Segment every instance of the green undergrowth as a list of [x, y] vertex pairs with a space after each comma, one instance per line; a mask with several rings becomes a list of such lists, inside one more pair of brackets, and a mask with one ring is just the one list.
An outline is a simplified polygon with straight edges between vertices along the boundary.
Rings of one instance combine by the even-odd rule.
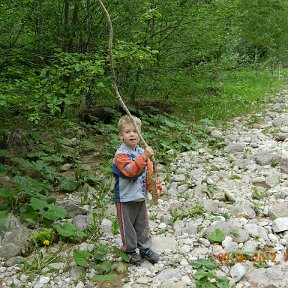
[[[91, 123], [78, 122], [62, 119], [55, 119], [49, 123], [49, 131], [47, 131], [48, 122], [33, 127], [25, 126], [25, 130], [17, 129], [12, 130], [7, 128], [2, 130], [3, 140], [6, 133], [13, 131], [18, 135], [22, 135], [19, 131], [25, 131], [25, 144], [30, 141], [33, 145], [29, 152], [24, 155], [20, 156], [12, 149], [15, 145], [10, 142], [10, 148], [0, 149], [0, 175], [1, 179], [0, 188], [0, 207], [3, 212], [0, 216], [4, 218], [8, 213], [12, 213], [19, 217], [28, 227], [39, 231], [31, 238], [34, 245], [51, 245], [57, 238], [69, 242], [76, 238], [99, 237], [99, 226], [105, 214], [108, 205], [113, 205], [113, 177], [111, 171], [112, 160], [116, 149], [121, 143], [118, 137], [117, 121], [121, 115], [115, 110], [111, 109], [112, 117], [111, 124], [106, 124], [100, 119], [96, 119]], [[172, 116], [159, 114], [153, 115], [147, 115], [141, 112], [142, 130], [147, 141], [156, 151], [156, 158], [159, 163], [167, 164], [171, 161], [181, 152], [196, 149], [197, 141], [191, 132], [190, 125]], [[66, 222], [67, 212], [65, 208], [60, 205], [58, 200], [68, 193], [77, 193], [81, 195], [81, 205], [87, 204], [95, 207], [93, 214], [93, 237], [90, 231], [82, 234], [77, 232], [75, 227], [70, 223]], [[53, 228], [51, 235], [45, 236], [42, 232], [47, 228]], [[89, 190], [92, 186], [96, 192], [89, 196]], [[67, 164], [69, 168], [63, 169]]]
[[[192, 83], [189, 85], [182, 86], [181, 83], [187, 83], [188, 74], [182, 75], [178, 88], [172, 91], [173, 95], [171, 98], [173, 103], [176, 108], [176, 114], [183, 119], [196, 123], [204, 119], [208, 119], [214, 122], [223, 122], [233, 117], [258, 111], [265, 102], [273, 97], [275, 92], [281, 90], [287, 81], [288, 69], [284, 68], [279, 71], [272, 72], [268, 70], [251, 69], [235, 70], [223, 72], [213, 81], [207, 81], [204, 73], [202, 79], [197, 79], [197, 83]], [[177, 94], [180, 93], [181, 97]]]

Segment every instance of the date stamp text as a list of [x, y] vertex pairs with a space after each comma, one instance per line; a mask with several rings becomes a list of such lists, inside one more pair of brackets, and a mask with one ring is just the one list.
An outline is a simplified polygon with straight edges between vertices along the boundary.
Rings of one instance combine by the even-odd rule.
[[[277, 256], [276, 252], [256, 252], [252, 253], [218, 253], [217, 255], [217, 259], [220, 265], [221, 264], [227, 264], [235, 262], [236, 263], [245, 263], [249, 261], [253, 263], [265, 263], [272, 262], [276, 263], [276, 256]], [[288, 262], [288, 253], [284, 251], [283, 258], [284, 258], [284, 262]]]

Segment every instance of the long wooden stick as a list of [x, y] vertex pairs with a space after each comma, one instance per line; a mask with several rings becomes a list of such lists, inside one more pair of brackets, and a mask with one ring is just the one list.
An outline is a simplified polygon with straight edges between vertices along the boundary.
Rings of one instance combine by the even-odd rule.
[[[145, 148], [149, 146], [143, 137], [132, 116], [129, 110], [123, 100], [120, 94], [118, 89], [116, 75], [113, 62], [113, 55], [112, 51], [113, 47], [113, 27], [110, 15], [101, 0], [97, 0], [101, 7], [104, 12], [109, 28], [109, 37], [108, 52], [109, 56], [110, 68], [112, 80], [112, 84], [116, 94], [116, 98], [119, 100], [121, 105], [128, 116], [139, 137]], [[157, 205], [158, 203], [158, 197], [156, 197], [157, 192], [156, 181], [156, 166], [154, 157], [152, 155], [152, 161], [154, 165], [153, 173], [152, 177], [148, 172], [147, 175], [149, 182], [150, 180], [151, 186], [153, 203]]]

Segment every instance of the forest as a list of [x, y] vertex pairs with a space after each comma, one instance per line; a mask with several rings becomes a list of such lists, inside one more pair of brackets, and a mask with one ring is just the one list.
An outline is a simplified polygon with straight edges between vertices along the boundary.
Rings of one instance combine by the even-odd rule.
[[[221, 113], [231, 115], [227, 110], [232, 105], [239, 109], [245, 102], [252, 102], [263, 94], [263, 90], [271, 88], [271, 76], [278, 78], [279, 70], [287, 65], [287, 1], [269, 0], [235, 0], [231, 1], [215, 0], [143, 1], [140, 6], [138, 1], [111, 1], [103, 2], [111, 16], [114, 32], [113, 54], [118, 86], [123, 97], [128, 102], [162, 102], [182, 111], [185, 102], [185, 107], [192, 120], [217, 117], [217, 106], [223, 106]], [[98, 2], [89, 0], [39, 1], [22, 0], [18, 1], [1, 2], [1, 15], [0, 106], [1, 114], [14, 121], [16, 116], [25, 116], [29, 123], [38, 123], [46, 117], [56, 117], [73, 118], [98, 105], [111, 105], [114, 100], [107, 54], [108, 36], [109, 31], [105, 17]], [[261, 86], [252, 97], [248, 90], [255, 85]]]
[[[109, 25], [98, 0], [1, 0], [0, 8], [0, 231], [9, 212], [20, 218], [26, 226], [40, 232], [31, 237], [34, 246], [48, 245], [59, 238], [68, 242], [75, 238], [84, 237], [69, 221], [62, 225], [52, 223], [65, 219], [67, 212], [58, 202], [59, 194], [80, 193], [81, 204], [93, 203], [95, 208], [94, 227], [99, 227], [108, 205], [112, 203], [111, 176], [111, 160], [119, 143], [117, 121], [122, 112], [113, 88], [108, 51]], [[144, 136], [157, 152], [155, 160], [164, 165], [176, 158], [178, 153], [196, 149], [198, 139], [209, 141], [207, 126], [218, 123], [233, 117], [256, 111], [287, 83], [288, 65], [288, 0], [282, 0], [143, 0], [102, 0], [111, 18], [113, 29], [113, 64], [116, 74], [117, 86], [123, 99], [132, 113], [142, 118]], [[87, 234], [98, 240], [99, 230], [94, 229]], [[88, 197], [91, 186], [98, 191], [92, 198]], [[117, 224], [113, 222], [114, 228], [117, 234]], [[209, 144], [221, 146], [222, 142]]]

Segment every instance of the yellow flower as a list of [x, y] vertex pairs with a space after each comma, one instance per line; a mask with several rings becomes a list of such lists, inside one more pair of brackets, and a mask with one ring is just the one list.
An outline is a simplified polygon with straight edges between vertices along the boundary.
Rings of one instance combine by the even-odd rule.
[[50, 242], [50, 241], [46, 239], [43, 241], [43, 245], [48, 246], [49, 246]]
[[142, 55], [141, 55], [137, 58], [140, 60], [144, 60], [146, 58]]

